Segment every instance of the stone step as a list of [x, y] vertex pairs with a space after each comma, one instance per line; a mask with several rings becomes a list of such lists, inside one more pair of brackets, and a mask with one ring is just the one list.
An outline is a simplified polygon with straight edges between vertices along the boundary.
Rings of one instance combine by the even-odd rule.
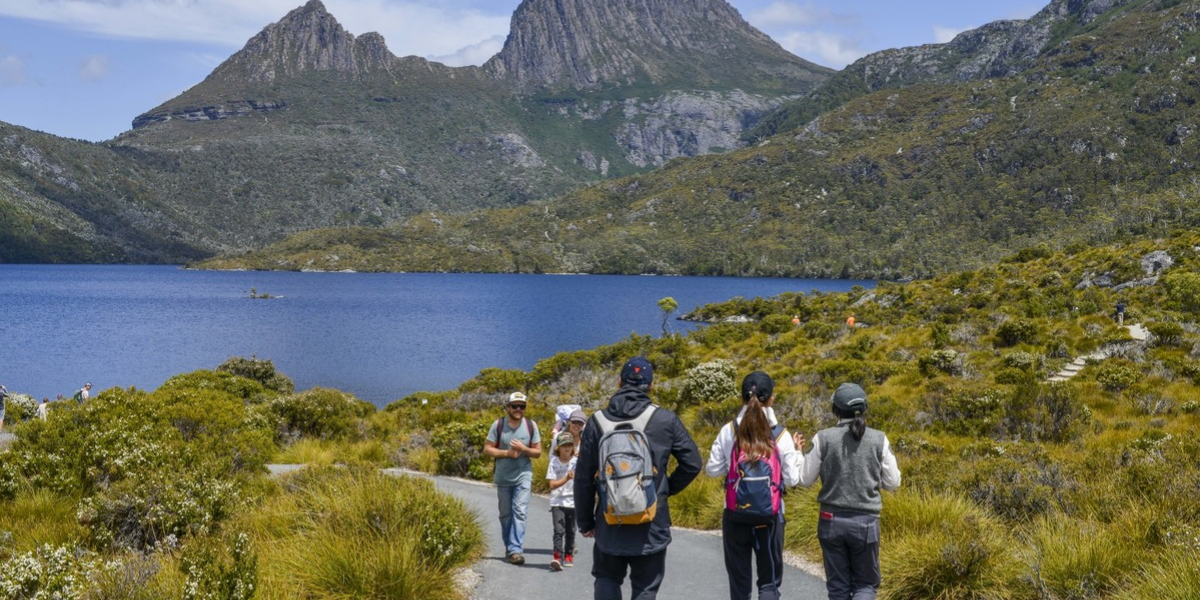
[[1068, 381], [1069, 377], [1065, 377], [1056, 375], [1057, 376], [1052, 377], [1047, 380], [1049, 382], [1063, 382]]

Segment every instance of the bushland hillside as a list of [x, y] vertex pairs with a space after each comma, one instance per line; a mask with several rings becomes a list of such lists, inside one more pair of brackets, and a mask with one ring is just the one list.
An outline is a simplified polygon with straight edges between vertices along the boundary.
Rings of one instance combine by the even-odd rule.
[[1200, 1], [1069, 2], [1079, 12], [1053, 22], [1038, 53], [1022, 58], [1016, 73], [962, 81], [948, 75], [853, 97], [792, 130], [765, 139], [755, 146], [720, 155], [675, 160], [656, 172], [595, 184], [547, 202], [457, 215], [433, 211], [387, 227], [306, 231], [260, 251], [205, 263], [216, 268], [437, 271], [645, 273], [888, 278], [916, 277], [982, 267], [1022, 248], [1045, 242], [1057, 250], [1075, 242], [1097, 245], [1141, 235], [1164, 235], [1174, 227], [1195, 227], [1198, 215], [1193, 171], [1200, 158], [1190, 139], [1200, 118], [1196, 101]]

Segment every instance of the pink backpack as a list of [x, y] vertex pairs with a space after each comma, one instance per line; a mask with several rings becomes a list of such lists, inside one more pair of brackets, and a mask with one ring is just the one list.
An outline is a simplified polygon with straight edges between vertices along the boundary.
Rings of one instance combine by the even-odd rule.
[[737, 420], [733, 423], [734, 445], [726, 481], [726, 507], [733, 521], [750, 524], [767, 524], [775, 521], [782, 509], [782, 498], [784, 487], [782, 481], [782, 464], [777, 442], [786, 431], [781, 424], [772, 428], [772, 453], [766, 458], [751, 458], [744, 455], [736, 441]]

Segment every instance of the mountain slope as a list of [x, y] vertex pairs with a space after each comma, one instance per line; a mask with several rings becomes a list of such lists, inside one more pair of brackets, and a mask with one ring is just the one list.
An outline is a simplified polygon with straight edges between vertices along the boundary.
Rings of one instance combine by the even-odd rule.
[[883, 50], [859, 59], [827, 80], [806, 96], [780, 107], [747, 133], [747, 139], [757, 140], [801, 127], [819, 115], [863, 95], [885, 89], [896, 89], [919, 84], [946, 84], [991, 78], [1016, 76], [1035, 66], [1038, 57], [1069, 37], [1095, 27], [1112, 18], [1123, 6], [1142, 3], [1131, 0], [1052, 0], [1052, 2], [1028, 20], [1001, 20], [961, 33], [947, 43]]
[[1200, 55], [1200, 2], [1142, 0], [1101, 13], [1094, 26], [1055, 45], [1020, 76], [880, 91], [857, 99], [814, 120], [802, 130], [729, 155], [675, 161], [659, 172], [596, 185], [541, 205], [454, 217], [425, 215], [384, 231], [312, 231], [259, 253], [213, 265], [301, 269], [542, 271], [883, 277], [918, 276], [980, 265], [1036, 243], [1096, 242], [1200, 224], [1192, 171], [1200, 161], [1200, 150], [1190, 141], [1200, 119], [1195, 90], [1200, 88], [1195, 56]]

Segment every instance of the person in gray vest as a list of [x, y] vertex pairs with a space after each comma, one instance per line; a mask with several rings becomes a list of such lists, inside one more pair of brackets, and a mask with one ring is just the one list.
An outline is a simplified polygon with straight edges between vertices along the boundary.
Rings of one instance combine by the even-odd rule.
[[[832, 395], [832, 410], [839, 423], [814, 435], [811, 451], [803, 458], [799, 485], [809, 487], [820, 477], [818, 539], [823, 552], [829, 600], [874, 600], [881, 581], [879, 562], [879, 516], [882, 510], [881, 489], [895, 491], [901, 484], [901, 474], [885, 433], [866, 427], [867, 395], [861, 387], [852, 383], [843, 383]], [[803, 435], [797, 441], [803, 447]]]
[[[641, 356], [628, 360], [621, 370], [618, 390], [604, 410], [594, 413], [582, 433], [574, 486], [574, 496], [579, 533], [595, 540], [593, 556], [594, 600], [622, 600], [621, 586], [628, 572], [634, 600], [654, 600], [664, 577], [666, 548], [671, 541], [671, 521], [668, 498], [682, 491], [697, 477], [703, 466], [698, 448], [684, 425], [673, 411], [652, 405], [649, 395], [653, 380], [653, 366]], [[638, 423], [644, 433], [651, 451], [657, 507], [651, 522], [643, 524], [609, 524], [597, 499], [602, 423]], [[668, 462], [672, 455], [678, 463], [668, 477]]]

